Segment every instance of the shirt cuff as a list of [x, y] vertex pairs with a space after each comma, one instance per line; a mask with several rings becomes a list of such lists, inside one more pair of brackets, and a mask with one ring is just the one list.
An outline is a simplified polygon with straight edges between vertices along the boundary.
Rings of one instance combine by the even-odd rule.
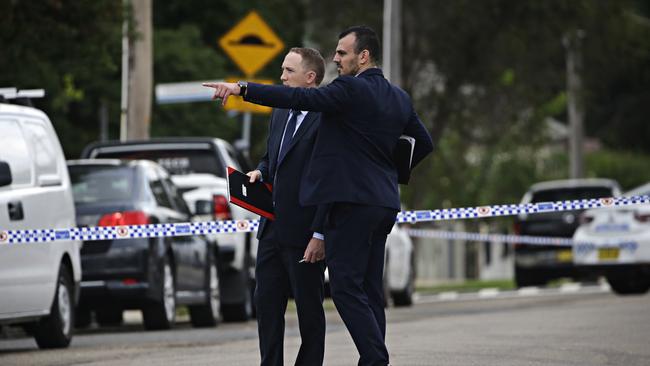
[[324, 240], [324, 235], [320, 233], [316, 232], [313, 233], [313, 238], [319, 239], [320, 240]]

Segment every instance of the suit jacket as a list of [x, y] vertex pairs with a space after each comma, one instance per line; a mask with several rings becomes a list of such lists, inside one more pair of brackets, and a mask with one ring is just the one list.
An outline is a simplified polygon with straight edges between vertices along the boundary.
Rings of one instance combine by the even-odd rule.
[[320, 123], [320, 114], [313, 112], [307, 113], [292, 139], [285, 155], [282, 160], [278, 162], [279, 149], [290, 111], [286, 109], [274, 109], [272, 113], [267, 144], [267, 149], [260, 162], [257, 169], [261, 171], [264, 181], [273, 184], [273, 191], [275, 220], [271, 223], [265, 218], [261, 219], [257, 237], [261, 239], [268, 235], [268, 226], [272, 225], [276, 241], [284, 245], [296, 247], [306, 247], [314, 231], [323, 232], [322, 228], [325, 211], [324, 205], [319, 211], [318, 206], [304, 206], [299, 203], [299, 188], [306, 172], [307, 165], [310, 160]]
[[244, 100], [268, 106], [322, 112], [321, 125], [316, 139], [311, 162], [300, 190], [300, 202], [305, 205], [323, 204], [337, 202], [347, 202], [387, 207], [399, 210], [400, 206], [396, 169], [394, 163], [393, 154], [400, 135], [404, 134], [414, 137], [416, 141], [412, 164], [414, 168], [433, 148], [431, 138], [417, 115], [407, 94], [387, 81], [379, 68], [371, 68], [356, 76], [340, 76], [328, 85], [320, 88], [292, 88], [284, 86], [273, 86], [250, 83]]

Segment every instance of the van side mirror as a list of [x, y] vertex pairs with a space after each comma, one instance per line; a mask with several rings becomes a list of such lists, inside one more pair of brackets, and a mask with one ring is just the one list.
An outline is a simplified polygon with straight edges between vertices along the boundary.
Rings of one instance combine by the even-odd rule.
[[195, 203], [195, 215], [212, 215], [214, 210], [214, 205], [212, 201], [208, 200], [197, 200]]
[[11, 169], [8, 163], [4, 161], [0, 161], [0, 187], [6, 186], [11, 184], [13, 180], [12, 178]]

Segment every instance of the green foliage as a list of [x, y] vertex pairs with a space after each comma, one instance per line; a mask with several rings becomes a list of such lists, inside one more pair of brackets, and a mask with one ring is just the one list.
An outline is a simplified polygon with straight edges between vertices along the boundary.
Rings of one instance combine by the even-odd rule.
[[650, 155], [620, 151], [603, 150], [587, 154], [586, 159], [586, 170], [588, 176], [612, 178], [618, 181], [624, 191], [631, 189], [646, 183], [650, 182]]
[[109, 0], [83, 2], [71, 0], [64, 1], [4, 1], [0, 7], [0, 42], [2, 49], [0, 60], [0, 85], [22, 88], [43, 88], [46, 92], [45, 99], [36, 101], [36, 105], [48, 113], [58, 133], [67, 157], [76, 157], [85, 143], [95, 139], [98, 129], [97, 125], [99, 104], [102, 99], [107, 100], [113, 114], [119, 107], [119, 59], [122, 11], [120, 2]]

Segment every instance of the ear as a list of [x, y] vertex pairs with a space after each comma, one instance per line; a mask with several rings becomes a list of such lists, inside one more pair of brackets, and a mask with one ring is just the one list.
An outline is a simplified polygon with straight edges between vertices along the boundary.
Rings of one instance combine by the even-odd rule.
[[315, 83], [316, 77], [316, 73], [313, 71], [308, 71], [306, 74], [306, 79], [309, 84]]
[[361, 64], [366, 64], [370, 62], [370, 58], [369, 51], [364, 49], [359, 55], [359, 60]]

